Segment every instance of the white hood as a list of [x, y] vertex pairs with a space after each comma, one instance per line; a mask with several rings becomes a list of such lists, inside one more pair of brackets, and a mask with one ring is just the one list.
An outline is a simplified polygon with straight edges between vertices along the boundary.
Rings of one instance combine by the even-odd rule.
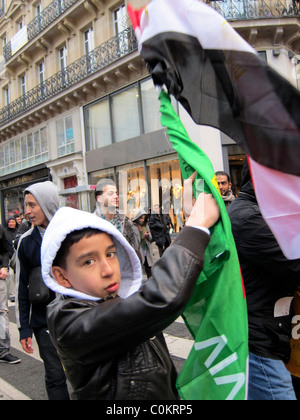
[[81, 299], [98, 300], [100, 299], [72, 289], [66, 288], [58, 284], [52, 275], [52, 267], [53, 261], [62, 243], [68, 234], [75, 230], [80, 230], [89, 227], [98, 229], [112, 236], [117, 248], [117, 255], [119, 260], [121, 272], [121, 285], [118, 293], [120, 297], [125, 299], [140, 289], [142, 281], [142, 274], [140, 262], [134, 250], [120, 232], [110, 223], [95, 215], [67, 207], [65, 207], [58, 210], [51, 221], [46, 230], [43, 238], [41, 250], [42, 272], [43, 279], [48, 288], [57, 293]]

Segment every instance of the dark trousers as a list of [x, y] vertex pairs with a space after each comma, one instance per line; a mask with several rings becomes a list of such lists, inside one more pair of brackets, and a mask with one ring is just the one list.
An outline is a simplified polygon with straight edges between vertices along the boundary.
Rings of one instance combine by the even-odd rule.
[[297, 399], [298, 400], [300, 400], [300, 377], [296, 377], [292, 376], [293, 384]]
[[158, 246], [159, 254], [159, 255], [161, 258], [164, 252], [170, 245], [171, 244], [167, 244], [163, 246]]
[[152, 276], [152, 272], [151, 268], [148, 263], [147, 257], [145, 257], [145, 260], [144, 265], [146, 274], [148, 279]]
[[34, 329], [34, 333], [39, 349], [40, 356], [44, 363], [45, 371], [45, 379], [46, 389], [48, 396], [49, 400], [69, 400], [69, 394], [66, 382], [66, 377], [62, 365], [55, 348], [52, 343], [50, 337], [48, 330], [45, 328], [40, 329]]

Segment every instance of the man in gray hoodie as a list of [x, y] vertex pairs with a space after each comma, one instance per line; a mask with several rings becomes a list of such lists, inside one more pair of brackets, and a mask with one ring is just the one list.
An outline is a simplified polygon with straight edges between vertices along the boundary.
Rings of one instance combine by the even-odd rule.
[[44, 286], [41, 276], [41, 265], [40, 254], [42, 239], [46, 229], [55, 213], [59, 207], [59, 197], [57, 188], [51, 181], [44, 182], [33, 184], [24, 191], [25, 199], [25, 213], [29, 218], [32, 223], [33, 227], [21, 236], [18, 246], [16, 262], [16, 314], [17, 322], [20, 334], [20, 340], [23, 350], [29, 354], [33, 354], [32, 341], [32, 335], [34, 334], [38, 344], [40, 355], [44, 362], [46, 388], [49, 400], [68, 400], [69, 396], [67, 388], [65, 375], [59, 358], [49, 336], [46, 319], [46, 307], [55, 298], [55, 294]]

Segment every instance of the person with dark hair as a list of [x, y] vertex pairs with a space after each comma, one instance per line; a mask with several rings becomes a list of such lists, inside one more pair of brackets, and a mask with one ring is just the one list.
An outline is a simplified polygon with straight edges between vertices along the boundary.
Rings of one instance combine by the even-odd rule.
[[117, 228], [119, 232], [121, 232], [126, 239], [133, 248], [135, 247], [135, 241], [132, 224], [127, 216], [122, 212], [118, 209], [119, 205], [119, 198], [117, 189], [115, 183], [110, 179], [102, 179], [97, 183], [95, 191], [96, 204], [96, 208], [94, 214], [103, 219], [108, 221]]
[[13, 254], [13, 250], [12, 246], [5, 236], [4, 228], [0, 224], [0, 363], [16, 364], [22, 362], [19, 358], [10, 354], [10, 337], [9, 330], [8, 307], [8, 295], [7, 284], [6, 280], [9, 274], [9, 261]]
[[59, 197], [57, 188], [54, 183], [47, 181], [31, 185], [24, 191], [26, 214], [31, 220], [33, 227], [23, 234], [19, 240], [16, 261], [16, 317], [20, 335], [20, 339], [21, 345], [24, 351], [29, 354], [33, 354], [32, 339], [34, 333], [39, 349], [40, 355], [44, 363], [45, 371], [45, 380], [46, 388], [49, 400], [69, 400], [69, 397], [65, 374], [59, 358], [49, 336], [46, 318], [46, 307], [55, 297], [55, 293], [46, 288], [43, 282], [41, 272], [41, 261], [40, 254], [42, 239], [52, 218], [59, 207]]
[[232, 185], [230, 177], [226, 172], [222, 171], [219, 171], [215, 173], [220, 190], [222, 197], [226, 207], [227, 207], [234, 201], [235, 197], [231, 189]]
[[251, 179], [248, 163], [244, 165], [243, 181], [238, 198], [228, 207], [228, 212], [232, 225], [232, 230], [236, 245], [245, 286], [247, 302], [249, 331], [249, 382], [248, 387], [250, 400], [296, 400], [291, 375], [284, 364], [289, 361], [291, 350], [290, 346], [291, 330], [291, 325], [293, 314], [291, 303], [293, 299], [295, 287], [300, 285], [300, 260], [289, 260], [284, 256], [276, 239], [262, 216]]
[[155, 204], [153, 208], [153, 213], [150, 215], [149, 224], [150, 229], [153, 240], [156, 244], [158, 248], [160, 257], [162, 256], [165, 251], [171, 244], [171, 238], [169, 233], [171, 224], [171, 220], [168, 214], [163, 214], [159, 205]]
[[146, 274], [149, 279], [151, 276], [151, 268], [154, 263], [152, 245], [152, 237], [148, 223], [148, 215], [143, 209], [138, 211], [138, 212], [133, 219], [133, 229], [135, 236], [136, 243], [135, 248], [142, 265], [145, 269]]
[[60, 356], [73, 390], [72, 398], [79, 400], [179, 400], [176, 384], [177, 374], [165, 342], [162, 331], [180, 315], [192, 295], [196, 282], [203, 267], [205, 251], [210, 239], [209, 228], [217, 222], [220, 213], [216, 202], [211, 195], [201, 194], [198, 198], [185, 227], [163, 257], [154, 265], [151, 278], [142, 286], [141, 265], [136, 253], [117, 229], [106, 221], [88, 213], [70, 208], [63, 208], [58, 211], [50, 223], [43, 239], [41, 251], [43, 279], [46, 285], [60, 296], [47, 307], [47, 318], [51, 338]]

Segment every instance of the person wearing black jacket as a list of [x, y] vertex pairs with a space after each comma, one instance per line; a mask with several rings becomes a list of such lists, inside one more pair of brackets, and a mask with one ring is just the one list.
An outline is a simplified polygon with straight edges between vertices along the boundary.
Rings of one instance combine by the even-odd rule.
[[0, 363], [16, 364], [22, 361], [18, 358], [10, 354], [10, 339], [9, 330], [8, 307], [8, 297], [7, 284], [6, 280], [8, 276], [9, 272], [9, 261], [13, 254], [13, 250], [12, 246], [7, 239], [5, 235], [4, 229], [2, 225], [0, 225]]
[[50, 334], [62, 361], [73, 390], [72, 399], [83, 400], [177, 400], [176, 371], [169, 354], [162, 332], [169, 325], [180, 315], [192, 295], [196, 282], [203, 267], [205, 250], [210, 240], [209, 229], [219, 218], [219, 208], [212, 196], [201, 194], [198, 199], [185, 227], [159, 261], [154, 265], [151, 278], [141, 287], [142, 277], [140, 262], [134, 250], [114, 226], [100, 218], [78, 210], [67, 208], [60, 208], [50, 223], [43, 239], [41, 251], [43, 277], [47, 286], [60, 296], [48, 306], [47, 317]]
[[40, 355], [44, 363], [45, 371], [45, 381], [47, 393], [49, 400], [69, 400], [69, 396], [66, 382], [66, 378], [59, 358], [49, 336], [46, 319], [46, 306], [56, 297], [52, 291], [45, 289], [41, 274], [41, 265], [40, 254], [42, 238], [51, 219], [59, 207], [59, 197], [57, 188], [50, 180], [32, 185], [24, 190], [26, 212], [26, 216], [30, 218], [33, 227], [24, 233], [19, 240], [18, 245], [16, 263], [16, 318], [20, 336], [20, 340], [23, 350], [29, 354], [33, 354], [32, 339], [34, 333], [39, 349]]
[[165, 250], [169, 247], [171, 243], [171, 239], [169, 231], [171, 224], [171, 220], [168, 214], [163, 214], [161, 209], [158, 204], [154, 206], [154, 213], [151, 214], [149, 221], [149, 226], [153, 240], [156, 244], [158, 248], [160, 257], [162, 256]]
[[290, 355], [291, 322], [293, 314], [290, 308], [295, 287], [300, 284], [300, 260], [288, 260], [283, 254], [274, 236], [262, 216], [256, 197], [250, 175], [248, 163], [245, 163], [242, 186], [238, 198], [228, 207], [228, 213], [231, 220], [233, 234], [237, 248], [243, 277], [245, 285], [248, 310], [250, 363], [249, 368], [249, 400], [296, 400], [290, 374], [284, 364], [288, 362]]

